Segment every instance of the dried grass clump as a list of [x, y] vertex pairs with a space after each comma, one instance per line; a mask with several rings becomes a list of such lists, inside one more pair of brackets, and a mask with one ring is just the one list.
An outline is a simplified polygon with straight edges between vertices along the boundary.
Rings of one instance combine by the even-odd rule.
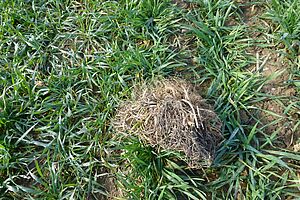
[[152, 146], [170, 150], [176, 150], [184, 153], [187, 159], [188, 164], [192, 167], [199, 167], [210, 164], [214, 157], [215, 151], [218, 144], [222, 138], [221, 133], [221, 122], [215, 113], [202, 97], [196, 93], [192, 86], [182, 80], [163, 80], [157, 81], [150, 85], [146, 85], [135, 90], [133, 99], [122, 103], [117, 111], [116, 117], [114, 121], [114, 126], [117, 132], [134, 134], [139, 137], [144, 141]]

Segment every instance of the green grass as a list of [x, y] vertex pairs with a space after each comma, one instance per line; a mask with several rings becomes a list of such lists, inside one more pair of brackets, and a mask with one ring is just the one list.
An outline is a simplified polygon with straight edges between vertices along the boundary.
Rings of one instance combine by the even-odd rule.
[[[286, 110], [286, 113], [291, 113], [289, 114], [299, 118], [300, 108], [300, 76], [299, 69], [300, 63], [299, 56], [300, 50], [299, 52], [300, 42], [299, 44], [300, 31], [299, 27], [300, 23], [300, 17], [296, 14], [300, 8], [300, 1], [290, 0], [280, 1], [274, 0], [270, 2], [269, 7], [269, 11], [266, 13], [265, 18], [271, 20], [274, 24], [275, 29], [276, 31], [273, 37], [276, 44], [283, 44], [284, 48], [281, 48], [279, 52], [284, 55], [288, 61], [287, 62], [289, 73], [289, 79], [287, 83], [289, 86], [295, 89], [296, 93], [295, 97], [290, 102], [290, 104]], [[297, 121], [294, 126], [292, 130], [299, 130], [300, 123]]]
[[[107, 194], [107, 179], [113, 177], [122, 191], [124, 199], [252, 199], [285, 199], [289, 196], [299, 197], [299, 154], [275, 146], [276, 133], [266, 134], [266, 128], [271, 124], [264, 124], [259, 118], [260, 109], [258, 104], [266, 99], [276, 98], [262, 92], [262, 87], [275, 76], [265, 77], [259, 72], [251, 71], [249, 67], [255, 59], [246, 54], [246, 49], [254, 45], [254, 41], [248, 37], [246, 25], [227, 26], [226, 22], [231, 17], [237, 17], [238, 4], [229, 0], [201, 0], [193, 1], [193, 8], [185, 9], [176, 6], [169, 1], [148, 0], [138, 1], [63, 1], [57, 0], [45, 1], [23, 1], [15, 0], [0, 2], [0, 188], [0, 199], [104, 199]], [[132, 87], [157, 78], [157, 77], [173, 75], [189, 78], [197, 85], [209, 85], [204, 89], [205, 96], [213, 105], [224, 125], [223, 131], [224, 140], [220, 145], [216, 160], [211, 167], [200, 170], [188, 169], [180, 153], [154, 149], [133, 137], [123, 137], [115, 133], [110, 123], [119, 102], [130, 97]], [[298, 1], [286, 1], [282, 4], [275, 0], [268, 2], [268, 18], [272, 20], [276, 27], [273, 37], [276, 44], [281, 42], [285, 45], [287, 57], [296, 61], [290, 73], [291, 85], [300, 91], [299, 78], [299, 60], [296, 55], [299, 18], [294, 14], [299, 6]], [[294, 113], [299, 114], [299, 92], [292, 108]]]
[[276, 32], [274, 33], [273, 38], [277, 44], [283, 44], [284, 46], [281, 52], [292, 62], [288, 64], [291, 66], [291, 72], [290, 83], [299, 88], [299, 84], [297, 80], [299, 79], [299, 56], [300, 50], [299, 52], [300, 42], [299, 44], [300, 31], [299, 27], [300, 23], [300, 17], [296, 14], [300, 8], [300, 1], [288, 0], [281, 1], [275, 0], [270, 1], [269, 10], [266, 14], [264, 18], [271, 20], [274, 24]]
[[300, 7], [300, 3], [299, 1], [291, 0], [277, 1], [279, 0], [273, 0], [271, 1], [270, 2], [270, 9], [266, 16], [267, 18], [272, 20], [278, 27], [275, 29], [279, 30], [273, 35], [276, 37], [277, 41], [282, 43], [284, 44], [287, 51], [287, 56], [290, 57], [294, 57], [298, 55], [299, 55], [300, 51], [299, 50], [300, 43], [299, 39], [300, 35], [300, 27], [299, 29], [300, 21], [300, 17], [296, 14], [298, 11]]

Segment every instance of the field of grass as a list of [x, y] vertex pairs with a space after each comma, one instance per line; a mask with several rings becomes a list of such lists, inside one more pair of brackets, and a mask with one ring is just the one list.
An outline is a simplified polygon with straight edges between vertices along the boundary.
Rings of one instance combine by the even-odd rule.
[[[0, 199], [195, 199], [300, 199], [300, 14], [300, 0], [194, 0], [188, 1], [172, 0], [123, 0], [115, 1], [93, 0], [25, 0], [0, 1]], [[181, 153], [152, 148], [133, 136], [125, 136], [114, 131], [111, 123], [119, 103], [131, 97], [133, 87], [159, 78], [176, 76], [189, 80], [199, 89], [199, 93], [213, 106], [223, 124], [224, 141], [220, 144], [212, 166], [197, 170], [188, 167]]]

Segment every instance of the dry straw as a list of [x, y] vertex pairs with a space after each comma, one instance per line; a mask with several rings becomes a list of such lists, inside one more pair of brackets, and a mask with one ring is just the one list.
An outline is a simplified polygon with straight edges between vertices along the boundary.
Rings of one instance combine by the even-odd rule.
[[210, 165], [214, 157], [215, 151], [218, 144], [222, 140], [221, 131], [221, 122], [213, 110], [195, 90], [192, 86], [183, 80], [175, 79], [164, 80], [156, 81], [152, 84], [145, 85], [135, 90], [133, 97], [130, 101], [123, 102], [119, 107], [114, 122], [114, 126], [117, 132], [125, 134], [133, 134], [141, 138], [140, 139], [154, 147], [159, 148], [183, 152], [189, 165], [194, 168]]

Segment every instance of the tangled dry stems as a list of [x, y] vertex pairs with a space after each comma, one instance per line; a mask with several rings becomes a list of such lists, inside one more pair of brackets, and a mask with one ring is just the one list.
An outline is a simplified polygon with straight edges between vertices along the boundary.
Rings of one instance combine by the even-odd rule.
[[114, 126], [117, 132], [128, 134], [133, 134], [139, 137], [144, 141], [152, 146], [170, 150], [180, 151], [185, 154], [187, 163], [192, 167], [197, 168], [204, 166], [210, 165], [214, 157], [215, 151], [218, 144], [222, 138], [221, 131], [221, 122], [211, 107], [205, 101], [201, 96], [197, 94], [193, 87], [183, 80], [173, 79], [171, 80], [165, 80], [157, 81], [150, 85], [145, 85], [135, 90], [132, 100], [124, 102], [119, 106], [114, 122]]

